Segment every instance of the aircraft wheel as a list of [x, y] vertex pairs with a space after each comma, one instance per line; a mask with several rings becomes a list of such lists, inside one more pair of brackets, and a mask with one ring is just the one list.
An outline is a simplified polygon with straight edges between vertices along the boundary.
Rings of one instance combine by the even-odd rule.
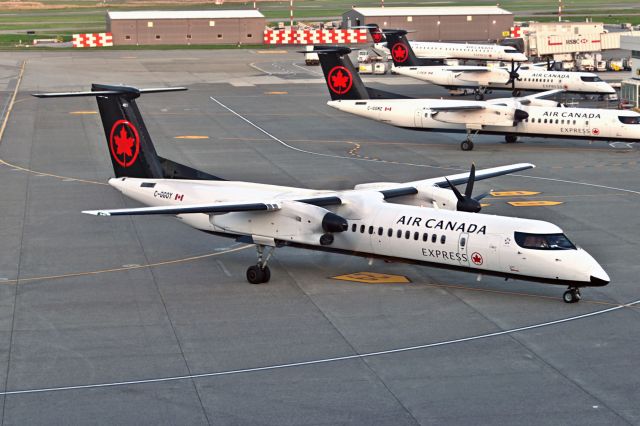
[[565, 303], [575, 303], [581, 300], [581, 295], [579, 289], [575, 288], [574, 288], [567, 290], [563, 295], [563, 299]]
[[480, 93], [476, 93], [475, 98], [477, 101], [481, 101], [484, 100], [484, 94]]
[[520, 97], [521, 95], [521, 91], [519, 90], [513, 90], [512, 92], [512, 96], [516, 97]]
[[473, 150], [474, 145], [472, 141], [468, 140], [466, 140], [461, 143], [461, 150], [465, 151], [469, 151]]
[[517, 142], [518, 138], [516, 135], [506, 135], [505, 137], [506, 143], [513, 143]]
[[270, 270], [268, 266], [266, 266], [262, 269], [263, 277], [262, 283], [266, 283], [269, 282], [271, 275]]
[[[252, 284], [260, 284], [264, 282], [265, 275], [264, 270], [257, 265], [253, 265], [248, 268], [246, 274], [247, 281]], [[270, 272], [269, 275], [270, 278]]]

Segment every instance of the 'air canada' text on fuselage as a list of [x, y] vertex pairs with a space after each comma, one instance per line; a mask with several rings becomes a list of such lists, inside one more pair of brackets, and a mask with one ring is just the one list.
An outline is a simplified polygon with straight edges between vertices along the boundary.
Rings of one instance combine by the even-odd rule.
[[[473, 223], [469, 224], [462, 222], [456, 222], [440, 220], [431, 218], [424, 221], [424, 225], [426, 228], [435, 229], [448, 230], [460, 232], [473, 233], [486, 235], [486, 226], [479, 226]], [[395, 223], [410, 226], [420, 226], [423, 221], [422, 217], [401, 216]]]

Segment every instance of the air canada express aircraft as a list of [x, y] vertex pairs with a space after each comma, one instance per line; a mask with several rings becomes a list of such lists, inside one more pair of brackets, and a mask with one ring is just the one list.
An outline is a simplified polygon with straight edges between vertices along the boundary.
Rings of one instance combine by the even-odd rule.
[[[84, 211], [84, 213], [102, 216], [143, 215], [173, 215], [197, 230], [257, 245], [258, 263], [249, 267], [246, 276], [250, 283], [257, 284], [269, 281], [272, 273], [267, 265], [275, 247], [287, 246], [334, 252], [504, 277], [567, 286], [563, 299], [569, 304], [580, 300], [580, 288], [608, 285], [609, 277], [600, 265], [584, 250], [574, 245], [556, 225], [544, 221], [480, 214], [479, 200], [487, 194], [472, 197], [473, 182], [532, 168], [532, 164], [517, 164], [476, 171], [473, 165], [470, 172], [403, 183], [380, 182], [358, 185], [352, 190], [330, 191], [243, 182], [229, 181], [158, 156], [135, 101], [141, 94], [179, 90], [184, 88], [138, 89], [132, 87], [94, 84], [90, 92], [35, 94], [41, 98], [87, 96], [96, 97], [115, 175], [108, 183], [124, 194], [148, 207]], [[465, 183], [464, 195], [454, 186]]]
[[541, 98], [563, 92], [562, 90], [554, 90], [517, 98], [494, 99], [487, 101], [428, 99], [414, 99], [364, 86], [348, 56], [351, 50], [345, 47], [316, 46], [331, 98], [328, 105], [339, 110], [399, 127], [423, 131], [456, 132], [466, 133], [466, 138], [461, 144], [461, 150], [473, 150], [472, 136], [478, 133], [504, 135], [508, 143], [516, 142], [519, 136], [565, 138], [612, 141], [638, 142], [640, 138], [640, 116], [637, 112], [607, 109], [563, 108], [554, 101]]
[[582, 93], [608, 95], [615, 95], [617, 91], [613, 87], [593, 73], [583, 72], [572, 72], [545, 70], [533, 65], [516, 65], [512, 61], [510, 69], [501, 67], [493, 68], [481, 66], [433, 66], [430, 61], [423, 67], [424, 60], [417, 58], [406, 38], [406, 30], [384, 30], [395, 67], [393, 72], [421, 80], [450, 89], [470, 89], [476, 92], [476, 100], [482, 100], [486, 92], [492, 90], [512, 90], [514, 96], [520, 95], [522, 91], [544, 91], [558, 89], [573, 93]]
[[[506, 46], [494, 44], [447, 43], [443, 42], [434, 42], [408, 41], [418, 58], [439, 59], [459, 59], [483, 61], [510, 61], [522, 62], [527, 60], [527, 56], [512, 46]], [[377, 24], [370, 24], [366, 26], [369, 30], [371, 36], [374, 42], [377, 47], [383, 47], [388, 50], [386, 46], [386, 39], [383, 32]]]

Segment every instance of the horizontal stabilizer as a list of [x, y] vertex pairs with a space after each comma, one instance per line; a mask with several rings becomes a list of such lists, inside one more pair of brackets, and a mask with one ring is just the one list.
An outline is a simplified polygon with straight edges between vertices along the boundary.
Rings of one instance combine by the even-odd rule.
[[64, 92], [50, 93], [41, 93], [33, 94], [34, 97], [42, 98], [65, 97], [99, 96], [113, 96], [132, 95], [137, 97], [141, 94], [180, 91], [184, 91], [188, 89], [184, 87], [150, 88], [140, 89], [130, 86], [108, 85], [102, 85], [96, 84], [95, 87], [99, 89], [95, 91]]

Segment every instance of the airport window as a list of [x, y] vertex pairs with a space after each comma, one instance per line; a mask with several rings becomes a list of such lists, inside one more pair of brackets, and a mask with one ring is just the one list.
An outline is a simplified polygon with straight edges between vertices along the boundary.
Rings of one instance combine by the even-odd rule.
[[209, 21], [209, 25], [210, 27], [214, 27], [215, 25], [215, 21]]
[[247, 34], [247, 38], [252, 38], [252, 34]]
[[152, 21], [148, 21], [147, 23], [147, 27], [149, 28], [153, 28], [154, 27], [154, 23]]
[[523, 248], [541, 250], [575, 250], [576, 248], [570, 240], [563, 234], [532, 234], [519, 232], [515, 232], [514, 235], [517, 245]]
[[414, 240], [416, 240], [416, 242], [419, 238], [419, 232], [415, 232], [414, 235]]
[[380, 237], [383, 233], [383, 229], [384, 228], [380, 227], [378, 229], [378, 234]]
[[191, 34], [187, 34], [186, 37], [187, 39], [191, 39], [192, 38]]
[[355, 223], [353, 224], [352, 225], [352, 232], [356, 232], [357, 226]]
[[155, 35], [155, 39], [158, 40], [162, 39], [161, 38], [161, 36], [159, 35]]
[[131, 38], [131, 36], [129, 35], [125, 35], [125, 40], [130, 40]]
[[619, 121], [624, 124], [640, 124], [640, 116], [618, 116]]
[[472, 21], [473, 17], [474, 16], [468, 15], [466, 20], [469, 22]]
[[393, 230], [394, 229], [390, 228], [388, 230], [387, 236], [388, 234], [388, 237], [392, 237], [393, 235]]
[[431, 239], [432, 243], [436, 243], [437, 239], [437, 235], [436, 234], [432, 234], [432, 238]]
[[363, 233], [365, 232], [365, 225], [361, 225], [360, 228], [360, 232]]
[[374, 227], [373, 226], [369, 226], [368, 232], [370, 235], [373, 234], [374, 230]]
[[223, 35], [221, 34], [217, 34], [217, 38], [220, 39], [224, 38], [223, 37]]
[[445, 244], [446, 240], [446, 236], [444, 235], [442, 235], [440, 239], [441, 244]]
[[407, 16], [407, 22], [411, 22], [413, 21], [412, 16]]
[[397, 238], [402, 238], [402, 230], [398, 230], [397, 233]]
[[429, 241], [428, 240], [428, 235], [427, 233], [423, 233], [423, 238], [421, 239], [425, 242]]
[[460, 240], [460, 246], [463, 247], [466, 245], [466, 238], [462, 237]]

